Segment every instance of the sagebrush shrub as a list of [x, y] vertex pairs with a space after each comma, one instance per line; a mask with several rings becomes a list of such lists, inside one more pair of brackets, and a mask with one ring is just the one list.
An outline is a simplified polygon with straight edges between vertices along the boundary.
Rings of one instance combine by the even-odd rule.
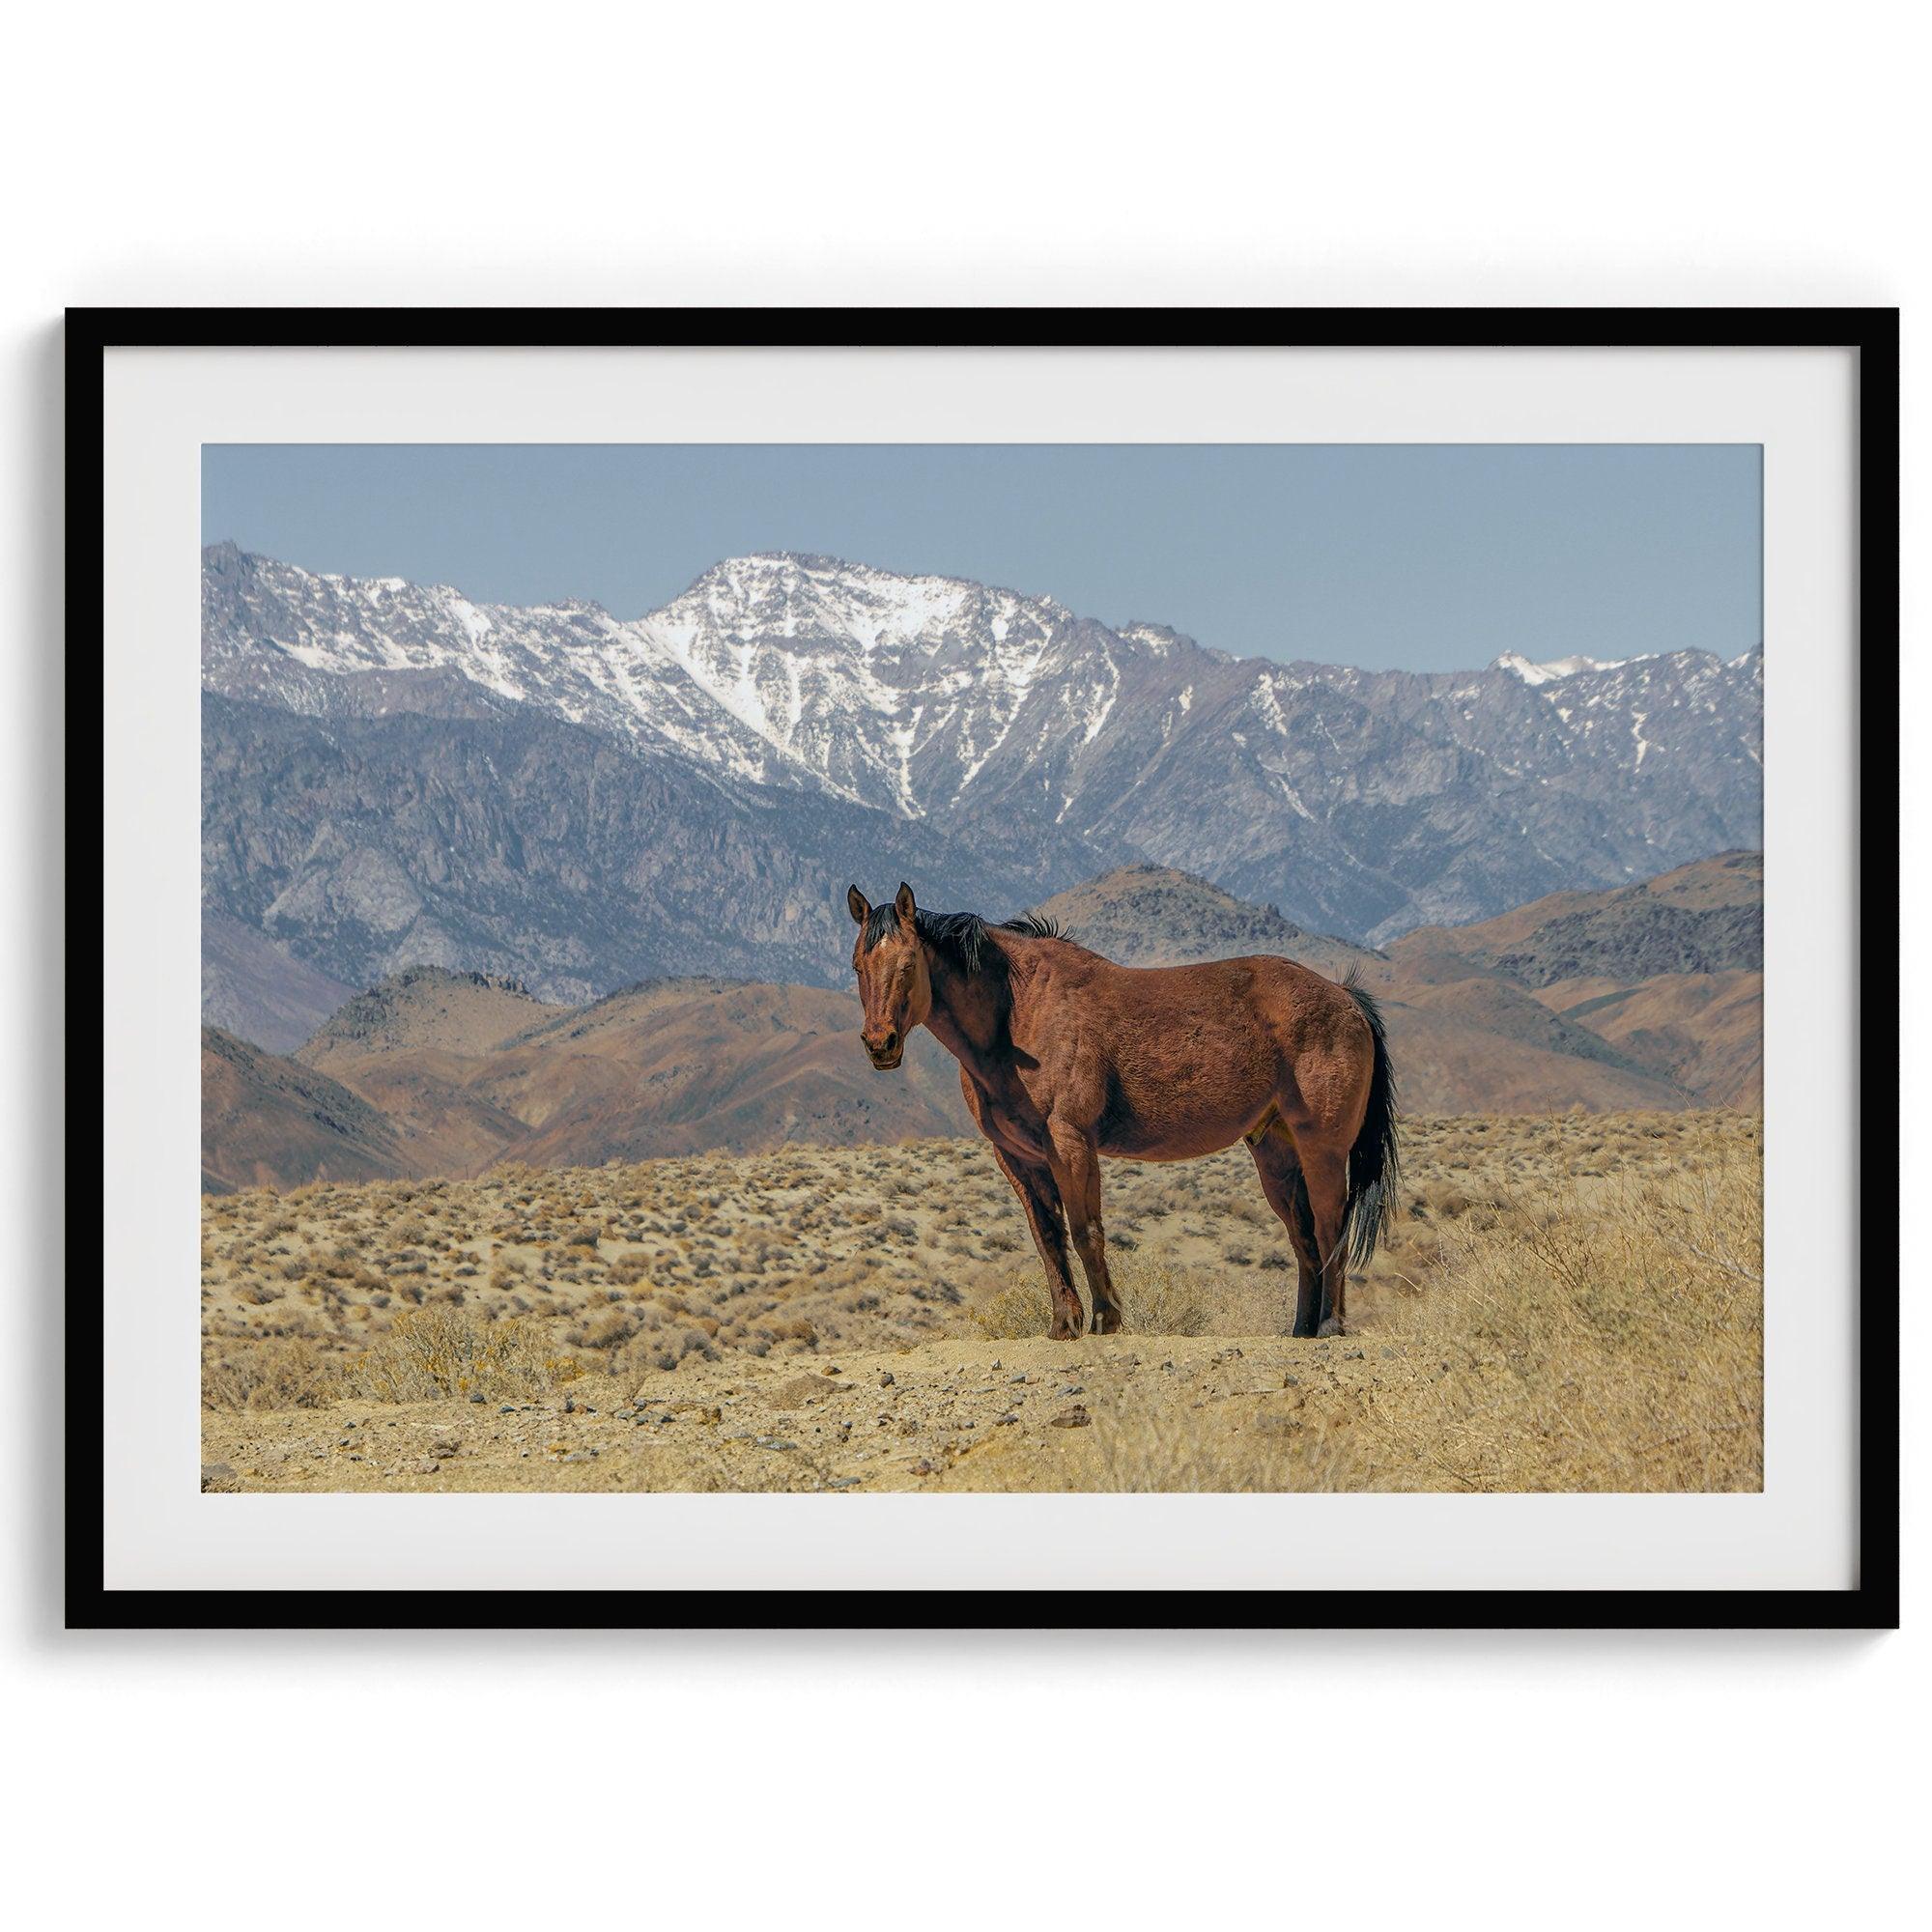
[[516, 1317], [489, 1323], [446, 1304], [436, 1303], [399, 1315], [385, 1335], [344, 1366], [341, 1378], [347, 1391], [379, 1401], [405, 1402], [444, 1399], [476, 1393], [498, 1399], [541, 1397], [582, 1374], [581, 1364], [550, 1344], [539, 1326]]

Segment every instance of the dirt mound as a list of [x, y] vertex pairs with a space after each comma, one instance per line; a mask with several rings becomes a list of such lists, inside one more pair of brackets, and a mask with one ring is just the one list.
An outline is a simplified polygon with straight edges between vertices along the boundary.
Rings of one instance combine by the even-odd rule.
[[1538, 989], [1561, 980], [1599, 976], [1629, 982], [1658, 975], [1756, 970], [1762, 967], [1762, 854], [1733, 851], [1610, 892], [1556, 894], [1468, 927], [1421, 927], [1392, 943], [1387, 952], [1402, 975], [1439, 980], [1477, 972], [1497, 973]]
[[1658, 976], [1631, 985], [1604, 980], [1564, 980], [1540, 990], [1539, 997], [1572, 1023], [1592, 1029], [1627, 1055], [1662, 1072], [1704, 1103], [1752, 1108], [1762, 1105], [1762, 972]]
[[472, 972], [452, 972], [439, 966], [412, 966], [345, 1004], [308, 1039], [296, 1056], [306, 1065], [325, 1068], [377, 1052], [412, 1048], [466, 1054], [484, 1052], [560, 1009], [536, 1001], [519, 980]]
[[389, 1121], [378, 1110], [329, 1077], [206, 1025], [202, 1030], [202, 1186], [213, 1193], [264, 1185], [289, 1186], [312, 1180], [360, 1181], [411, 1172], [410, 1157]]
[[1069, 938], [1120, 964], [1160, 966], [1257, 954], [1288, 956], [1334, 979], [1380, 954], [1334, 936], [1313, 934], [1286, 920], [1274, 907], [1251, 904], [1203, 879], [1169, 867], [1141, 865], [1121, 868], [1054, 895], [1034, 910], [1059, 923]]

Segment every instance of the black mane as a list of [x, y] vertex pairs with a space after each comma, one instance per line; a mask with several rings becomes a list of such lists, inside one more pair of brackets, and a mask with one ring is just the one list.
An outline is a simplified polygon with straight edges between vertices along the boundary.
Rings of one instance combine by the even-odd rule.
[[[920, 909], [914, 914], [915, 932], [952, 965], [970, 975], [1001, 965], [999, 950], [985, 945], [989, 931], [998, 930], [1034, 938], [1064, 938], [1063, 931], [1054, 920], [1029, 913], [994, 925], [974, 913], [932, 913]], [[873, 906], [864, 927], [864, 947], [867, 952], [902, 925], [893, 901]]]

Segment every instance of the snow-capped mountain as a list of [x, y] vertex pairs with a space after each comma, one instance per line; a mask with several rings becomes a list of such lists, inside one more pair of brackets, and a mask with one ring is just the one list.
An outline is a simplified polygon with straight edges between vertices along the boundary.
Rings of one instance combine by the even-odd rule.
[[763, 554], [723, 561], [665, 609], [629, 622], [579, 601], [523, 609], [475, 605], [454, 588], [317, 575], [220, 547], [210, 552], [204, 577], [204, 682], [231, 696], [265, 696], [294, 709], [325, 709], [332, 697], [314, 676], [459, 674], [499, 698], [537, 705], [569, 722], [678, 754], [724, 778], [814, 788], [914, 818], [957, 803], [995, 758], [1050, 761], [1068, 730], [1089, 743], [1104, 723], [1128, 659], [1166, 654], [1151, 629], [1118, 635], [1080, 620], [1053, 602], [943, 578], [907, 578], [818, 557]]
[[[478, 605], [451, 587], [322, 576], [221, 546], [204, 553], [204, 683], [224, 704], [218, 737], [263, 730], [266, 713], [347, 732], [373, 757], [407, 718], [435, 718], [466, 742], [542, 719], [553, 741], [638, 760], [681, 800], [678, 821], [755, 822], [778, 873], [794, 822], [879, 851], [858, 873], [869, 880], [914, 840], [926, 863], [1004, 890], [1012, 906], [1117, 863], [1150, 860], [1185, 868], [1305, 924], [1378, 941], [1417, 923], [1484, 918], [1557, 887], [1614, 885], [1758, 838], [1761, 652], [1727, 662], [1692, 649], [1607, 662], [1504, 652], [1485, 670], [1429, 675], [1228, 657], [1152, 622], [1106, 627], [1044, 597], [812, 556], [762, 554], [724, 560], [663, 609], [630, 619], [572, 599], [522, 609]], [[353, 957], [305, 942], [283, 887], [264, 899], [260, 878], [241, 896], [307, 964], [354, 980]], [[366, 821], [351, 836], [324, 810], [332, 837], [366, 872], [371, 839], [417, 888], [430, 858], [396, 856], [391, 835]], [[518, 971], [515, 960], [446, 932], [443, 964]], [[592, 877], [600, 804], [586, 791], [583, 826], [544, 835], [580, 842], [580, 870]], [[845, 950], [831, 920], [816, 939], [834, 975]], [[928, 888], [940, 904], [964, 895], [943, 876]], [[526, 853], [534, 827], [507, 826]], [[464, 870], [453, 846], [435, 865]]]
[[568, 601], [525, 609], [475, 605], [451, 586], [417, 586], [399, 579], [354, 580], [312, 573], [220, 545], [205, 553], [203, 578], [203, 671], [204, 687], [305, 712], [334, 709], [342, 697], [326, 680], [379, 677], [390, 690], [456, 675], [498, 699], [532, 705], [573, 724], [685, 756], [732, 780], [804, 778], [767, 736], [740, 724], [688, 671], [648, 623], [625, 623], [590, 602]]

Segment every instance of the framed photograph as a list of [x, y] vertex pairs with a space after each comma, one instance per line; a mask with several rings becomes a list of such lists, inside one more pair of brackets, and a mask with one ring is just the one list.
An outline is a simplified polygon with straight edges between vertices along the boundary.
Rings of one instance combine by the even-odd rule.
[[73, 1626], [1853, 1626], [1897, 1621], [1896, 722], [1860, 707], [1897, 657], [1897, 315], [1888, 310], [82, 311], [69, 314], [69, 625], [103, 714], [103, 1264], [68, 1283], [68, 1617]]

